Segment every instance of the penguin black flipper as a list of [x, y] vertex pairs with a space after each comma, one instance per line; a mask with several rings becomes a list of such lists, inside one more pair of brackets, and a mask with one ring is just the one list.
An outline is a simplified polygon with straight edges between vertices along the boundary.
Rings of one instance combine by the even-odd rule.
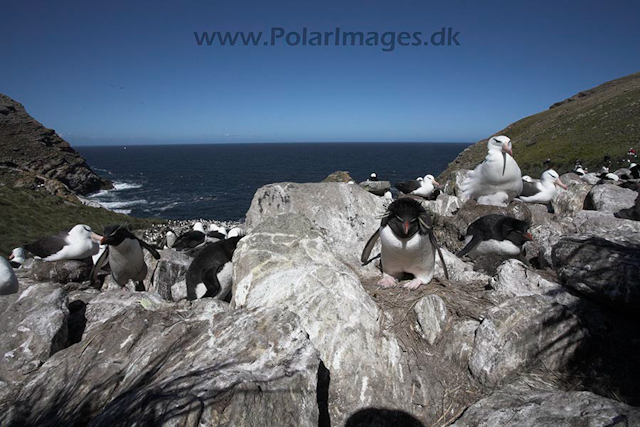
[[457, 257], [461, 258], [471, 251], [483, 241], [482, 236], [479, 234], [474, 234], [472, 238], [463, 249], [456, 254]]
[[109, 245], [106, 245], [105, 249], [92, 268], [90, 275], [90, 282], [92, 285], [96, 285], [97, 276], [102, 267], [108, 263], [109, 253]]
[[214, 297], [221, 291], [222, 287], [218, 279], [218, 274], [222, 269], [225, 265], [222, 265], [217, 268], [209, 268], [203, 271], [201, 277], [202, 282], [205, 286], [207, 290], [203, 297]]
[[143, 248], [148, 250], [156, 260], [160, 259], [161, 257], [157, 250], [145, 242], [140, 239], [137, 239], [139, 243]]
[[363, 264], [364, 265], [368, 264], [369, 258], [369, 257], [374, 246], [380, 236], [380, 229], [378, 229], [370, 238], [366, 244], [364, 248], [360, 259]]
[[430, 232], [429, 235], [430, 240], [432, 244], [437, 250], [440, 259], [442, 263], [443, 268], [446, 279], [449, 280], [449, 276], [445, 261], [440, 248], [437, 242], [437, 240], [433, 232]]

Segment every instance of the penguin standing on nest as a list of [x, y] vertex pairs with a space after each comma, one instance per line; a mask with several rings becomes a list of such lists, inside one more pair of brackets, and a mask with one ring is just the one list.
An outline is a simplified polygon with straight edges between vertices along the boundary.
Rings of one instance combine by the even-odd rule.
[[384, 287], [398, 286], [400, 281], [408, 274], [413, 276], [412, 280], [406, 282], [403, 286], [409, 289], [417, 289], [420, 285], [427, 284], [432, 280], [435, 268], [435, 255], [436, 249], [443, 264], [445, 275], [448, 280], [448, 274], [442, 254], [433, 233], [428, 213], [419, 201], [406, 196], [391, 203], [381, 221], [380, 227], [369, 240], [365, 246], [361, 258], [362, 263], [367, 263], [371, 252], [378, 238], [381, 240], [381, 264], [383, 276], [378, 285]]
[[139, 239], [123, 226], [115, 225], [105, 227], [104, 234], [100, 243], [107, 246], [99, 259], [95, 264], [91, 273], [91, 279], [95, 284], [95, 279], [99, 270], [108, 262], [110, 267], [112, 276], [118, 285], [125, 286], [130, 279], [136, 282], [136, 290], [141, 291], [145, 290], [143, 282], [147, 273], [147, 266], [144, 260], [143, 248], [148, 250], [155, 259], [160, 259], [160, 255], [155, 249], [145, 242]]

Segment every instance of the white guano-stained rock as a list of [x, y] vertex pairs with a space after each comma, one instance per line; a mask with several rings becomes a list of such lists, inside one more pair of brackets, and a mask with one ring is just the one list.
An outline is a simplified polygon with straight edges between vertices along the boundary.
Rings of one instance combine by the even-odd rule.
[[27, 375], [37, 370], [50, 356], [66, 347], [68, 335], [67, 320], [69, 313], [67, 306], [67, 296], [60, 285], [52, 283], [34, 283], [26, 279], [21, 279], [20, 292], [0, 297], [0, 323], [2, 327], [2, 335], [0, 339], [0, 383], [16, 384], [26, 379]]
[[140, 305], [130, 306], [108, 321], [95, 327], [82, 342], [54, 355], [22, 390], [3, 417], [9, 425], [73, 425], [110, 426], [149, 425], [178, 426], [188, 425], [233, 426], [255, 426], [277, 420], [282, 425], [317, 426], [319, 414], [316, 399], [317, 380], [320, 363], [317, 353], [295, 315], [277, 308], [242, 309], [215, 313], [203, 306], [218, 303], [212, 299], [195, 302], [196, 314], [191, 307], [182, 309], [174, 302], [150, 311]]
[[[361, 268], [360, 256], [367, 241], [380, 226], [380, 216], [386, 211], [387, 201], [366, 191], [359, 186], [342, 183], [311, 183], [307, 184], [279, 183], [261, 187], [255, 194], [246, 217], [246, 225], [249, 232], [266, 219], [287, 213], [293, 213], [305, 216], [326, 241], [336, 257], [363, 275], [374, 277], [379, 274], [373, 262], [365, 268]], [[375, 249], [372, 256], [380, 251]]]
[[446, 306], [442, 298], [436, 295], [428, 295], [424, 297], [415, 305], [414, 310], [417, 316], [419, 326], [427, 342], [431, 345], [433, 345], [443, 332], [448, 317]]
[[[312, 223], [302, 215], [285, 214], [265, 220], [240, 242], [234, 256], [234, 284], [232, 305], [236, 307], [279, 307], [296, 313], [330, 373], [331, 377], [329, 404], [332, 425], [342, 425], [349, 414], [360, 408], [370, 406], [392, 406], [407, 410], [411, 408], [407, 393], [411, 391], [410, 375], [395, 337], [381, 328], [383, 314], [363, 288], [357, 275], [338, 259], [323, 235], [313, 229]], [[390, 376], [394, 381], [387, 381]]]

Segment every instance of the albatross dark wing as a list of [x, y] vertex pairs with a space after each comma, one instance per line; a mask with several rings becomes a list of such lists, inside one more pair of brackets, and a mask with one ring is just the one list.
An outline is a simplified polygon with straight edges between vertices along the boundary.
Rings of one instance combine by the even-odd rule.
[[32, 243], [23, 246], [26, 250], [39, 257], [45, 258], [60, 251], [63, 247], [67, 245], [66, 238], [68, 235], [68, 231], [62, 231], [56, 235], [44, 238]]
[[528, 181], [523, 181], [523, 189], [520, 195], [520, 196], [529, 197], [534, 195], [540, 192], [535, 182], [534, 183], [526, 182]]
[[421, 185], [420, 181], [414, 180], [410, 180], [412, 181], [403, 182], [395, 184], [395, 188], [396, 188], [400, 191], [405, 194], [409, 194], [414, 191], [421, 187]]

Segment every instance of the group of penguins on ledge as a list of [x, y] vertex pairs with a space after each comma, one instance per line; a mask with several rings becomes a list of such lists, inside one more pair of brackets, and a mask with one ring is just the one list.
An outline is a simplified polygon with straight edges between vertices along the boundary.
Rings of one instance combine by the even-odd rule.
[[[99, 274], [104, 268], [108, 270], [117, 284], [123, 287], [133, 280], [137, 292], [146, 290], [143, 281], [147, 275], [147, 267], [144, 257], [143, 249], [148, 250], [155, 259], [161, 259], [160, 253], [151, 245], [134, 235], [125, 224], [106, 226], [102, 236], [94, 233], [88, 225], [78, 224], [72, 228], [14, 249], [8, 260], [0, 256], [0, 295], [6, 295], [18, 292], [20, 286], [13, 268], [20, 268], [25, 261], [28, 253], [45, 262], [51, 262], [67, 260], [92, 260], [93, 266], [90, 275], [91, 283], [98, 287], [102, 285]], [[209, 225], [209, 231], [205, 232], [202, 222], [196, 222], [191, 230], [179, 236], [169, 228], [161, 245], [166, 249], [172, 249], [183, 252], [193, 258], [186, 275], [187, 291], [187, 299], [192, 300], [202, 297], [218, 297], [224, 299], [225, 295], [218, 295], [223, 289], [229, 289], [228, 284], [231, 280], [231, 260], [238, 242], [243, 236], [243, 231], [238, 226], [228, 231], [223, 227], [213, 224]]]
[[[379, 226], [365, 245], [360, 259], [364, 266], [378, 257], [369, 258], [377, 240], [381, 242], [379, 258], [382, 277], [377, 284], [382, 287], [402, 286], [409, 289], [415, 289], [430, 282], [434, 276], [436, 251], [440, 257], [446, 278], [449, 273], [435, 237], [429, 214], [421, 201], [437, 195], [439, 184], [431, 174], [422, 178], [397, 184], [400, 195], [395, 201], [389, 192], [384, 196], [390, 200]], [[13, 266], [5, 259], [0, 257], [0, 295], [18, 292], [19, 284], [12, 269], [25, 259], [25, 250], [45, 261], [94, 258], [91, 280], [95, 283], [99, 271], [108, 266], [117, 285], [124, 286], [131, 280], [135, 282], [136, 290], [145, 291], [143, 280], [148, 272], [142, 249], [148, 250], [157, 260], [161, 256], [154, 248], [134, 235], [125, 225], [106, 226], [103, 236], [96, 235], [87, 225], [78, 224], [71, 229], [14, 250], [10, 257]], [[548, 204], [557, 192], [557, 187], [568, 189], [554, 169], [547, 169], [538, 181], [523, 175], [513, 156], [511, 140], [505, 136], [496, 136], [489, 139], [487, 156], [474, 170], [469, 172], [459, 187], [466, 196], [486, 205], [506, 206], [514, 197], [529, 203]], [[212, 223], [206, 233], [201, 222], [196, 222], [192, 230], [179, 236], [169, 229], [164, 240], [164, 247], [185, 252], [193, 258], [186, 276], [188, 300], [206, 297], [226, 299], [231, 295], [218, 295], [222, 289], [230, 289], [232, 256], [243, 233], [239, 227], [228, 232]], [[528, 223], [506, 215], [492, 214], [481, 217], [469, 225], [466, 232], [464, 248], [456, 254], [460, 258], [467, 256], [473, 259], [486, 255], [496, 255], [502, 258], [519, 257], [525, 242], [533, 240]], [[638, 176], [638, 166], [633, 162], [625, 171], [615, 171], [631, 178]], [[604, 166], [599, 176], [603, 179], [615, 180]], [[583, 176], [586, 172], [577, 161], [574, 172]], [[370, 180], [376, 180], [377, 176], [372, 174]]]

